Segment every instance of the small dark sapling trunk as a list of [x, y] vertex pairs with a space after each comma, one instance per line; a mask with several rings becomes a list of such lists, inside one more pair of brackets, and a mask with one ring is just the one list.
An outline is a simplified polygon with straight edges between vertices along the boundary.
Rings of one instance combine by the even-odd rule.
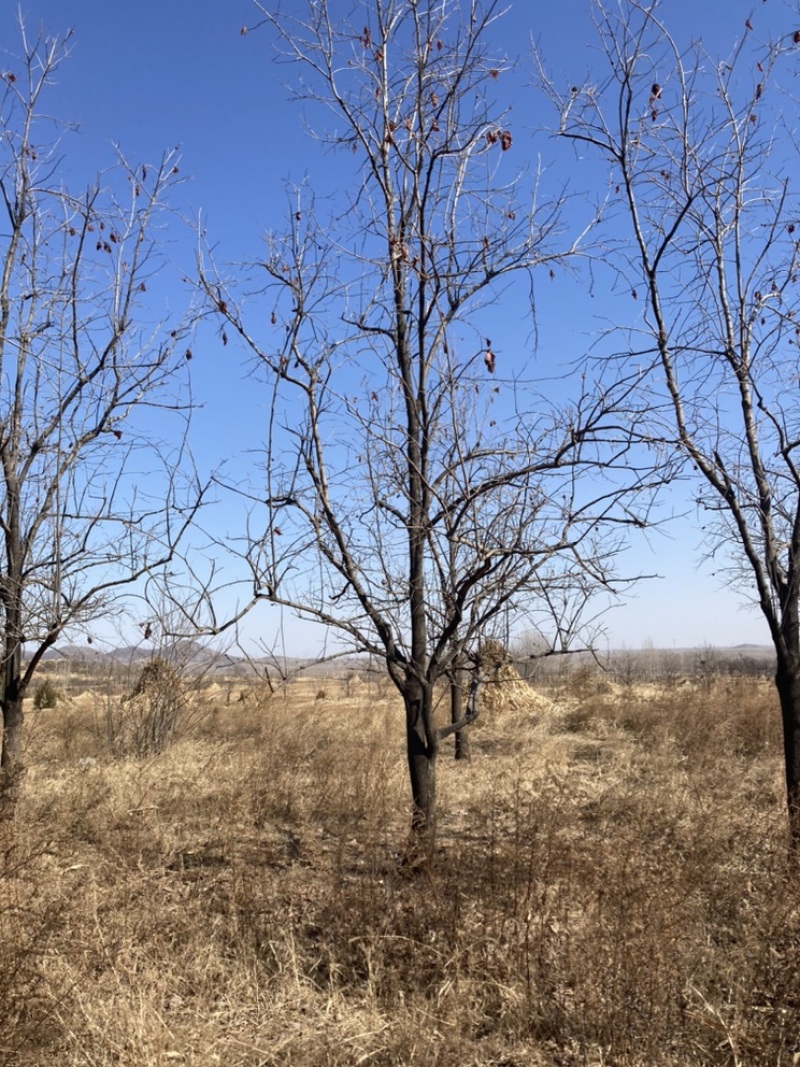
[[[468, 672], [463, 666], [457, 666], [450, 687], [451, 725], [459, 724], [464, 715], [464, 692], [468, 682]], [[468, 729], [463, 728], [455, 730], [455, 759], [467, 761], [471, 760], [471, 742]]]

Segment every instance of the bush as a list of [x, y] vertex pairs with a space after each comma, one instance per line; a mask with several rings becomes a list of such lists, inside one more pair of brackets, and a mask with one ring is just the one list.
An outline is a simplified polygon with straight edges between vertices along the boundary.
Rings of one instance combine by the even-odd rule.
[[188, 707], [188, 697], [184, 680], [179, 670], [165, 659], [154, 657], [144, 665], [135, 684], [127, 696], [121, 699], [110, 697], [106, 713], [106, 732], [113, 754], [118, 757], [131, 755], [142, 756], [162, 751], [175, 739]]
[[62, 694], [50, 679], [45, 679], [37, 688], [35, 692], [33, 701], [34, 707], [38, 710], [55, 708], [62, 698]]

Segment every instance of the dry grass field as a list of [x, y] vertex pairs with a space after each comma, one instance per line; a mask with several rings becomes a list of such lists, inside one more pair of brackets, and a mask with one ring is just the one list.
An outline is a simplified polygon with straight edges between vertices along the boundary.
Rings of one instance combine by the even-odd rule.
[[28, 714], [28, 774], [14, 832], [6, 835], [0, 904], [0, 1062], [6, 1067], [213, 1067], [355, 1067], [359, 1065], [442, 1067], [789, 1065], [800, 1048], [800, 882], [786, 867], [778, 710], [768, 681], [732, 677], [670, 687], [619, 686], [587, 672], [528, 701], [498, 686], [473, 734], [473, 762], [457, 764], [445, 748], [440, 764], [440, 851], [432, 870], [411, 878], [398, 863], [409, 818], [401, 715], [393, 694], [376, 682], [300, 681], [271, 697], [254, 693], [230, 702], [219, 686], [192, 694], [174, 741], [159, 752], [127, 756], [111, 741], [102, 696], [92, 689]]

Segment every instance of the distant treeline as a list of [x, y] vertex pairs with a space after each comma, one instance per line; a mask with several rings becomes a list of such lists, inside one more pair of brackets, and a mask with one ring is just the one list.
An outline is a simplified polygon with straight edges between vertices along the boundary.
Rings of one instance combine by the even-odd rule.
[[748, 646], [720, 649], [709, 645], [693, 649], [623, 649], [594, 656], [589, 653], [540, 657], [515, 653], [513, 659], [518, 673], [528, 681], [549, 684], [568, 681], [577, 674], [598, 674], [613, 682], [625, 685], [653, 682], [663, 685], [676, 684], [685, 679], [699, 681], [720, 677], [772, 678], [775, 667], [773, 650], [766, 646]]

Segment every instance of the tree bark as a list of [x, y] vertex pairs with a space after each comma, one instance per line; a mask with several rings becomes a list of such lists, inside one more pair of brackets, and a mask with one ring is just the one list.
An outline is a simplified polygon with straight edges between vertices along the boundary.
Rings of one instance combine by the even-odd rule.
[[800, 849], [800, 655], [793, 656], [779, 656], [775, 679], [779, 697], [783, 731], [785, 773], [790, 836], [794, 849]]
[[23, 701], [17, 698], [13, 699], [5, 698], [2, 703], [3, 726], [2, 739], [2, 755], [0, 759], [0, 816], [13, 814], [18, 796], [20, 783], [24, 773], [22, 749]]
[[[2, 691], [0, 695], [0, 707], [3, 721], [2, 748], [0, 755], [0, 805], [3, 817], [13, 816], [24, 771], [22, 751], [24, 713], [23, 709], [24, 689], [22, 674], [22, 660], [21, 605], [16, 597], [7, 598], [5, 605], [5, 631], [3, 643]], [[17, 559], [7, 546], [9, 556], [7, 567], [15, 582], [19, 585]], [[15, 538], [7, 538], [12, 546], [17, 542]]]
[[[464, 698], [465, 684], [468, 676], [466, 671], [462, 668], [457, 668], [454, 679], [451, 683], [450, 691], [451, 695], [451, 723], [456, 723], [460, 721], [464, 713]], [[468, 729], [462, 729], [455, 732], [455, 759], [469, 761], [471, 757], [471, 749], [470, 738]]]
[[412, 795], [412, 819], [409, 863], [414, 866], [423, 865], [432, 858], [436, 839], [436, 780], [437, 742], [431, 731], [426, 731], [423, 703], [424, 696], [406, 696], [407, 754]]

